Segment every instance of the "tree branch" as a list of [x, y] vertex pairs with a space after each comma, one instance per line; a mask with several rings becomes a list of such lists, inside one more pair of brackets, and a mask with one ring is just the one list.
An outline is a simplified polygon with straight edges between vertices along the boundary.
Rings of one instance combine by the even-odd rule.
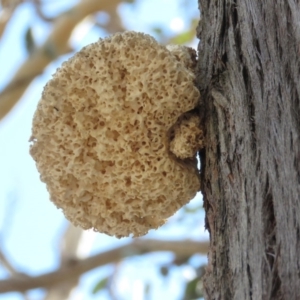
[[14, 9], [5, 8], [7, 9], [2, 9], [0, 12], [0, 38], [1, 38], [4, 32], [6, 27], [12, 16], [14, 11]]
[[[82, 239], [83, 235], [88, 232], [78, 227], [76, 227], [70, 223], [68, 223], [68, 226], [64, 233], [62, 237], [61, 245], [60, 258], [60, 266], [67, 265], [71, 260], [78, 259], [79, 255], [79, 247], [83, 240]], [[79, 278], [74, 278], [73, 280], [65, 282], [65, 281], [60, 283], [52, 288], [47, 290], [47, 294], [45, 295], [44, 300], [68, 299], [72, 291], [78, 284]], [[88, 252], [91, 245], [86, 245], [87, 250]]]
[[60, 268], [55, 271], [37, 276], [34, 277], [28, 276], [28, 278], [12, 278], [0, 281], [0, 293], [4, 293], [16, 291], [20, 292], [24, 292], [31, 289], [42, 288], [50, 288], [57, 284], [77, 278], [84, 273], [101, 266], [118, 261], [126, 257], [158, 251], [168, 251], [172, 252], [178, 256], [187, 257], [197, 253], [200, 254], [207, 254], [209, 247], [209, 241], [201, 242], [188, 240], [182, 241], [169, 241], [146, 239], [138, 239], [130, 243], [123, 246], [92, 256], [82, 260], [76, 260], [68, 265], [61, 266]]
[[68, 42], [72, 32], [77, 24], [87, 16], [100, 10], [111, 11], [117, 7], [121, 0], [112, 0], [108, 1], [104, 0], [82, 0], [70, 10], [62, 14], [55, 19], [51, 33], [43, 45], [36, 50], [20, 67], [10, 82], [0, 94], [0, 120], [11, 110], [21, 97], [33, 79], [39, 74], [41, 74], [46, 66], [57, 57], [70, 51], [68, 44]]
[[18, 274], [18, 273], [9, 261], [4, 254], [0, 248], [0, 262], [11, 275], [13, 275]]

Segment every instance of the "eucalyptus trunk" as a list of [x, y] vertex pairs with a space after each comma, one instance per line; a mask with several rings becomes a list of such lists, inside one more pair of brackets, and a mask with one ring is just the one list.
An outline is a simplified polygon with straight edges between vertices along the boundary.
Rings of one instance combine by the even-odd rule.
[[204, 203], [206, 214], [206, 225], [210, 235], [209, 260], [204, 281], [204, 286], [206, 299], [252, 300], [267, 299], [300, 299], [300, 115], [300, 3], [295, 0], [218, 0], [214, 1], [200, 0], [201, 20], [198, 27], [199, 47], [198, 82], [202, 96], [201, 112], [205, 129], [206, 148], [201, 154]]

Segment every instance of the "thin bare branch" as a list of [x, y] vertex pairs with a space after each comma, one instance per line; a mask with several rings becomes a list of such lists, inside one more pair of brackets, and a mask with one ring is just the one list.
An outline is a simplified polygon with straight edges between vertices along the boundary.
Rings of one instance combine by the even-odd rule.
[[37, 14], [43, 21], [48, 22], [52, 22], [56, 19], [53, 17], [49, 17], [45, 15], [42, 9], [42, 4], [41, 0], [33, 0], [33, 3]]
[[[61, 243], [60, 260], [61, 260], [60, 265], [62, 266], [68, 264], [70, 260], [79, 258], [78, 251], [80, 244], [82, 240], [82, 237], [85, 232], [84, 230], [69, 223], [67, 228], [64, 233], [62, 237]], [[53, 286], [50, 290], [49, 288], [44, 298], [45, 300], [68, 299], [72, 291], [78, 284], [78, 278], [74, 278], [73, 280], [65, 282], [61, 282], [57, 285]]]
[[18, 273], [9, 261], [4, 254], [0, 248], [0, 262], [11, 275], [16, 275], [14, 274]]
[[31, 289], [42, 288], [48, 289], [61, 282], [65, 282], [77, 278], [84, 273], [96, 268], [107, 264], [116, 262], [127, 257], [158, 251], [169, 251], [178, 256], [190, 256], [197, 253], [206, 255], [209, 248], [209, 241], [201, 242], [188, 240], [182, 241], [170, 241], [146, 239], [137, 239], [130, 243], [119, 247], [87, 258], [82, 260], [75, 260], [67, 265], [62, 266], [55, 271], [38, 276], [19, 279], [18, 277], [0, 281], [0, 293], [5, 293], [14, 291], [23, 292]]
[[122, 32], [126, 29], [124, 27], [122, 21], [117, 11], [118, 10], [110, 10], [108, 12], [110, 16], [110, 20], [109, 20], [108, 24], [104, 25], [101, 26], [106, 29], [109, 33]]
[[1, 38], [4, 32], [6, 27], [12, 16], [15, 9], [15, 7], [11, 7], [13, 8], [6, 8], [1, 10], [0, 13], [0, 38]]
[[[23, 273], [18, 272], [15, 268], [7, 258], [0, 248], [0, 262], [6, 269], [10, 274], [12, 277], [13, 278], [18, 278], [22, 280], [22, 279], [27, 277], [27, 275]], [[27, 292], [22, 292], [24, 300], [28, 300], [29, 299], [26, 293]]]
[[113, 11], [122, 0], [112, 0], [108, 1], [104, 0], [82, 0], [70, 10], [58, 16], [54, 22], [52, 31], [43, 45], [35, 50], [33, 54], [22, 64], [10, 82], [0, 95], [0, 120], [8, 113], [19, 100], [24, 93], [28, 86], [37, 74], [41, 74], [46, 66], [57, 57], [70, 51], [68, 42], [72, 32], [76, 25], [87, 16], [100, 10], [109, 11]]
[[22, 0], [0, 0], [0, 3], [3, 9], [8, 8], [15, 7], [22, 3], [24, 1]]

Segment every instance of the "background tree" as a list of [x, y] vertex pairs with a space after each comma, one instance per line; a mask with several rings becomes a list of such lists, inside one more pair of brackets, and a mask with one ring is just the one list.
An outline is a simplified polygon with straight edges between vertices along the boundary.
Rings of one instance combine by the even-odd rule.
[[300, 299], [300, 198], [300, 100], [300, 86], [299, 82], [300, 62], [300, 10], [299, 1], [264, 0], [260, 1], [249, 0], [241, 1], [200, 1], [202, 20], [198, 30], [198, 35], [201, 40], [199, 47], [198, 81], [202, 94], [202, 103], [206, 133], [206, 149], [202, 157], [204, 183], [203, 187], [206, 215], [206, 225], [210, 233], [210, 244], [209, 261], [205, 278], [205, 293], [207, 299]]
[[[49, 200], [44, 185], [40, 183], [34, 164], [28, 153], [31, 119], [44, 85], [59, 65], [87, 43], [114, 32], [129, 29], [151, 33], [162, 43], [186, 43], [196, 45], [195, 30], [199, 17], [196, 1], [164, 1], [168, 8], [168, 12], [163, 12], [164, 18], [169, 18], [169, 10], [174, 10], [174, 4], [181, 7], [180, 14], [171, 18], [167, 27], [158, 22], [151, 21], [144, 12], [145, 19], [138, 23], [140, 8], [149, 1], [94, 0], [69, 1], [41, 1], [3, 0], [0, 15], [0, 127], [0, 241], [0, 289], [0, 299], [79, 299], [81, 292], [83, 300], [101, 297], [108, 299], [153, 299], [162, 298], [189, 299], [199, 298], [201, 294], [201, 278], [209, 244], [198, 239], [203, 227], [203, 214], [200, 196], [182, 210], [163, 227], [159, 231], [151, 233], [144, 239], [133, 240], [125, 239], [120, 241], [103, 235], [81, 230], [63, 222], [64, 218]], [[128, 21], [124, 16], [124, 9], [130, 10], [135, 18]], [[51, 240], [54, 249], [50, 252]], [[162, 13], [155, 10], [155, 16]], [[145, 24], [148, 19], [148, 29]], [[48, 244], [44, 246], [46, 239]]]

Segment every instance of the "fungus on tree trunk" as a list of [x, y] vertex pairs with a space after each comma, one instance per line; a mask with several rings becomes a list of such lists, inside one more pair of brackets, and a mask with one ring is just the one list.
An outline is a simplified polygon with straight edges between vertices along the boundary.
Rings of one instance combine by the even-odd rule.
[[201, 146], [202, 131], [198, 128], [200, 120], [190, 112], [199, 104], [199, 92], [194, 83], [195, 51], [187, 48], [171, 47], [170, 50], [160, 45], [149, 35], [133, 32], [124, 32], [99, 41], [84, 48], [76, 54], [59, 68], [45, 87], [34, 117], [33, 122], [30, 152], [36, 162], [37, 167], [55, 205], [62, 209], [67, 219], [85, 229], [92, 228], [100, 232], [121, 237], [131, 235], [138, 236], [146, 234], [148, 230], [160, 226], [181, 207], [192, 199], [200, 188], [199, 174], [195, 157], [197, 149]]

